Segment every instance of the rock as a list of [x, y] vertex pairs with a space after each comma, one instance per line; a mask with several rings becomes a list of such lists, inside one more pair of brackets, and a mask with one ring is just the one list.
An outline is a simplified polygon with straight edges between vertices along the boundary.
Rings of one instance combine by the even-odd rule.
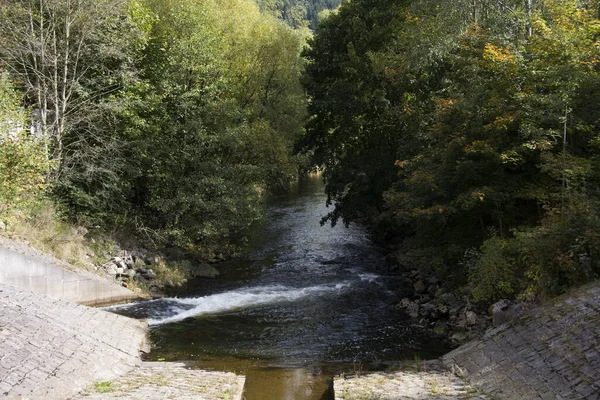
[[127, 269], [127, 266], [124, 260], [120, 257], [114, 257], [113, 259], [113, 263], [117, 266], [117, 268], [125, 269], [123, 270]]
[[433, 284], [428, 287], [427, 292], [431, 295], [435, 297], [436, 292], [438, 291], [439, 287], [437, 284]]
[[430, 302], [427, 303], [423, 304], [421, 307], [421, 314], [424, 316], [433, 316], [437, 313], [435, 312], [436, 306]]
[[449, 314], [449, 310], [447, 306], [444, 304], [439, 304], [437, 305], [436, 306], [436, 313], [441, 316], [446, 316]]
[[134, 264], [134, 269], [143, 269], [146, 267], [146, 263], [144, 259], [143, 258], [138, 256], [139, 257], [135, 257]]
[[131, 256], [131, 255], [126, 258], [125, 258], [124, 262], [127, 268], [132, 269], [136, 268], [135, 267], [135, 260], [134, 256]]
[[156, 255], [148, 255], [146, 259], [145, 260], [145, 264], [148, 265], [158, 265], [160, 262], [160, 257]]
[[461, 344], [467, 341], [467, 336], [465, 333], [459, 332], [454, 334], [453, 334], [450, 339], [455, 342]]
[[408, 298], [404, 298], [399, 302], [398, 307], [403, 308], [407, 308], [411, 303], [411, 302]]
[[155, 279], [157, 276], [155, 272], [151, 269], [148, 269], [144, 275], [145, 278], [150, 280], [151, 279]]
[[2, 231], [6, 230], [6, 224], [2, 221], [0, 221], [0, 231]]
[[191, 267], [191, 271], [190, 272], [192, 277], [213, 278], [214, 278], [220, 275], [219, 271], [215, 268], [207, 264], [200, 264]]
[[127, 270], [126, 275], [130, 278], [132, 278], [136, 276], [136, 271], [132, 269], [128, 269], [130, 270]]
[[427, 280], [430, 285], [436, 285], [440, 282], [439, 281], [436, 276], [432, 276], [427, 279]]
[[515, 304], [507, 299], [503, 299], [491, 305], [489, 309], [489, 313], [491, 314], [493, 326], [497, 326], [502, 324], [515, 318], [522, 312], [522, 306], [519, 304]]
[[121, 267], [118, 267], [114, 270], [116, 270], [116, 275], [120, 275], [124, 274], [125, 269]]
[[109, 275], [116, 276], [117, 274], [117, 268], [113, 265], [112, 264], [109, 266], [104, 268], [107, 274], [108, 273]]
[[413, 286], [414, 290], [418, 293], [422, 293], [426, 290], [426, 286], [424, 282], [422, 280], [418, 280]]
[[406, 311], [410, 317], [411, 316], [413, 318], [417, 318], [419, 314], [419, 306], [417, 303], [413, 302], [412, 302], [406, 307]]
[[475, 312], [471, 311], [466, 311], [465, 313], [465, 317], [467, 325], [475, 325], [477, 322], [477, 315]]

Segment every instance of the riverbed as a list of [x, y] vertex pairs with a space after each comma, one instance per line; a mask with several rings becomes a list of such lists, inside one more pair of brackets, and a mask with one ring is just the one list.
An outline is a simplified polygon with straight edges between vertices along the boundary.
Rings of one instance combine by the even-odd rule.
[[428, 338], [423, 327], [391, 305], [398, 297], [397, 279], [383, 272], [383, 252], [372, 243], [366, 230], [358, 225], [320, 225], [321, 217], [328, 212], [322, 179], [315, 175], [298, 182], [286, 195], [270, 198], [268, 202], [268, 223], [257, 235], [249, 258], [218, 264], [221, 276], [214, 280], [194, 280], [165, 298], [118, 307], [113, 311], [138, 318], [148, 318], [153, 346], [149, 360], [193, 361], [198, 368], [232, 371], [247, 376], [245, 396], [247, 400], [316, 400], [332, 399], [329, 381], [334, 374], [382, 368], [389, 362], [411, 361], [441, 356], [447, 349], [441, 342]]

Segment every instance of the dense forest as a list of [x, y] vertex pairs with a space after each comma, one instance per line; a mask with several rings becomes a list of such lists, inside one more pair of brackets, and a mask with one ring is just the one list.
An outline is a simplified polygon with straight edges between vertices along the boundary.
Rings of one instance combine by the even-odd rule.
[[0, 229], [34, 221], [50, 207], [58, 218], [88, 229], [129, 232], [144, 241], [194, 249], [209, 257], [218, 254], [233, 255], [243, 248], [253, 227], [263, 216], [261, 201], [265, 193], [281, 190], [302, 171], [322, 167], [331, 210], [322, 223], [369, 223], [376, 238], [390, 245], [398, 264], [415, 266], [472, 295], [476, 301], [492, 301], [502, 297], [552, 295], [600, 276], [600, 114], [599, 1], [569, 0], [349, 0], [337, 8], [337, 1], [167, 0], [6, 0], [0, 6]]
[[208, 256], [215, 253], [234, 254], [244, 245], [251, 227], [262, 218], [260, 199], [264, 190], [279, 190], [297, 173], [300, 158], [290, 155], [293, 143], [303, 130], [306, 99], [299, 78], [304, 68], [300, 54], [308, 32], [294, 29], [272, 16], [260, 12], [253, 0], [220, 0], [199, 2], [192, 0], [65, 0], [23, 1], [4, 1], [0, 7], [0, 117], [2, 132], [0, 158], [0, 215], [4, 225], [32, 219], [50, 198], [58, 214], [87, 229], [102, 227], [107, 231], [126, 230], [153, 243], [200, 249]]
[[600, 146], [599, 5], [597, 1], [516, 0], [498, 1], [451, 1], [358, 0], [347, 2], [320, 24], [306, 54], [308, 61], [306, 85], [310, 99], [307, 132], [298, 149], [312, 155], [314, 164], [324, 166], [329, 201], [335, 207], [324, 220], [335, 222], [369, 221], [380, 240], [394, 244], [395, 256], [400, 265], [415, 265], [472, 294], [477, 301], [520, 295], [524, 297], [559, 294], [568, 287], [597, 278], [600, 272], [600, 229], [599, 210]]

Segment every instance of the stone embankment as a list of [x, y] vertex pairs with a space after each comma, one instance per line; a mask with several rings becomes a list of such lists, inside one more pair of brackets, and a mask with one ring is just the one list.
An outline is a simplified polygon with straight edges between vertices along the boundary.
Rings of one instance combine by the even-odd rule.
[[48, 297], [37, 293], [0, 284], [0, 398], [30, 400], [87, 399], [102, 399], [161, 400], [166, 398], [214, 400], [218, 399], [241, 400], [245, 378], [231, 373], [193, 370], [177, 363], [141, 363], [140, 351], [149, 349], [146, 340], [147, 327], [146, 323], [94, 308]]
[[63, 399], [71, 397], [95, 381], [105, 381], [114, 379], [141, 364], [139, 351], [145, 347], [147, 325], [142, 322], [82, 305], [55, 299], [28, 291], [0, 284], [0, 397], [11, 399]]
[[471, 342], [453, 351], [442, 358], [443, 363], [460, 374], [471, 383], [500, 399], [600, 399], [600, 284], [596, 284], [545, 306], [529, 311], [509, 324], [503, 324], [486, 332], [482, 338]]
[[[600, 400], [600, 283], [596, 283], [543, 306], [524, 312], [520, 317], [509, 316], [506, 322], [489, 330], [479, 339], [474, 340], [441, 357], [441, 364], [447, 372], [405, 370], [368, 374], [350, 379], [339, 377], [334, 380], [335, 400], [368, 398], [372, 400], [478, 398], [511, 399], [569, 399]], [[493, 309], [493, 320], [498, 323], [498, 310]]]
[[419, 399], [442, 400], [462, 399], [475, 400], [483, 400], [487, 397], [455, 375], [443, 369], [437, 361], [428, 361], [418, 365], [414, 365], [400, 368], [393, 368], [385, 372], [375, 372], [350, 376], [342, 376], [334, 378], [335, 400], [400, 400]]

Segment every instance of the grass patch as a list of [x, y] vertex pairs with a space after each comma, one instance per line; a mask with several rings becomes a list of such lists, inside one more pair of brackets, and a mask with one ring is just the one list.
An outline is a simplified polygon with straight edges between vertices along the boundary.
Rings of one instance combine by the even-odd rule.
[[104, 381], [100, 381], [102, 382], [94, 382], [94, 389], [99, 393], [108, 393], [113, 391], [112, 382]]

